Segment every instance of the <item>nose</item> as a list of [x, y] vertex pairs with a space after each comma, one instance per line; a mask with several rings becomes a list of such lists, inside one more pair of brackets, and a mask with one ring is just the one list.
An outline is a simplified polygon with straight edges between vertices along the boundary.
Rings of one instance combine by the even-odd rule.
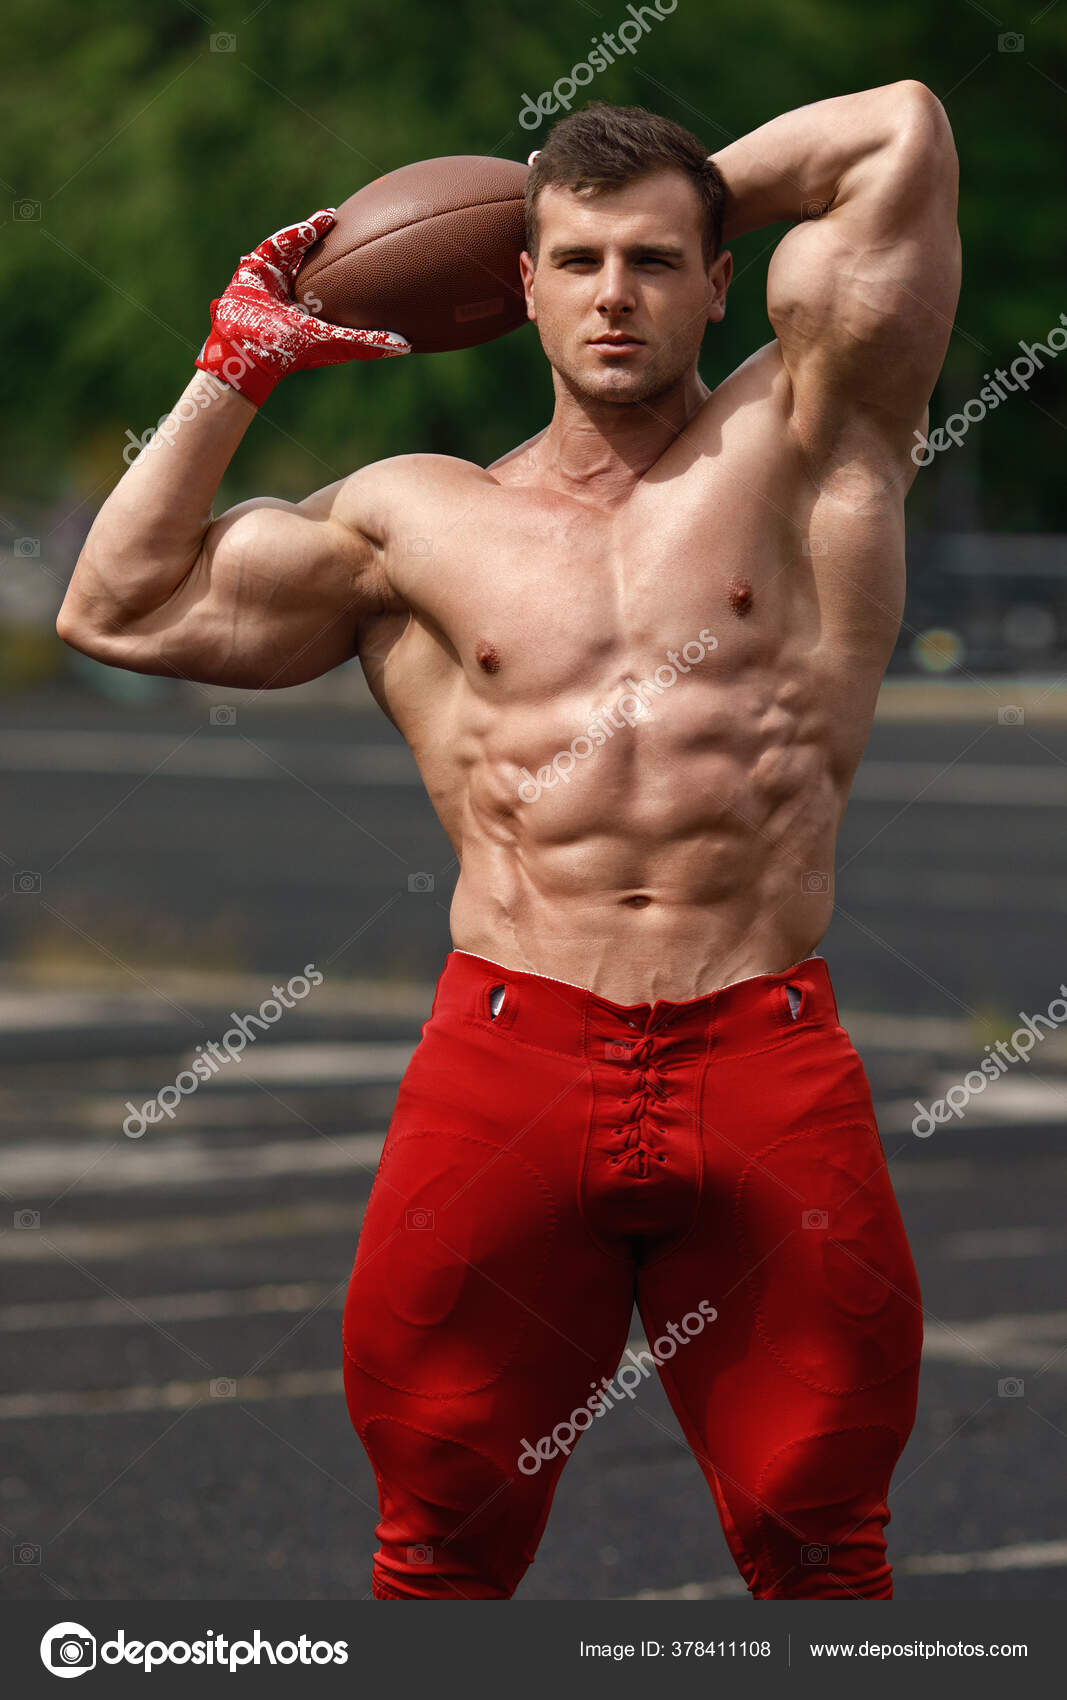
[[634, 292], [624, 263], [621, 258], [615, 259], [608, 258], [602, 268], [598, 280], [595, 305], [600, 314], [609, 318], [630, 313], [634, 310], [635, 303]]

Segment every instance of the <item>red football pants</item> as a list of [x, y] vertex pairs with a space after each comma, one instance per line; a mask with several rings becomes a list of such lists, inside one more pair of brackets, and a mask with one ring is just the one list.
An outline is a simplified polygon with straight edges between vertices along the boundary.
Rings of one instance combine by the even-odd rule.
[[[839, 1019], [826, 965], [820, 957], [680, 1003], [620, 1005], [578, 987], [452, 950], [399, 1094], [358, 1241], [342, 1325], [348, 1411], [376, 1472], [380, 1510], [371, 1591], [381, 1599], [509, 1599], [534, 1557], [560, 1474], [579, 1434], [611, 1411], [654, 1366], [711, 1491], [734, 1559], [754, 1599], [892, 1598], [884, 1536], [890, 1478], [914, 1423], [923, 1332], [920, 1289], [874, 1117], [866, 1073]], [[636, 1297], [650, 1352], [618, 1369]]]

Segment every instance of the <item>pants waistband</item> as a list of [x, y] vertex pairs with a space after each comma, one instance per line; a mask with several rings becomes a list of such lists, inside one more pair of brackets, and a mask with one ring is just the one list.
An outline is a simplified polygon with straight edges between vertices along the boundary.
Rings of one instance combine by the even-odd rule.
[[797, 1025], [838, 1024], [839, 1015], [825, 959], [816, 955], [784, 970], [740, 980], [696, 998], [677, 1002], [662, 999], [631, 1005], [618, 1004], [576, 984], [505, 966], [470, 952], [454, 949], [448, 954], [436, 990], [431, 1016], [453, 1016], [482, 1023], [493, 1030], [514, 1031], [517, 1037], [547, 1049], [578, 1056], [602, 1054], [603, 1044], [630, 1044], [655, 1034], [674, 1041], [710, 1036], [718, 1049], [756, 1050]]

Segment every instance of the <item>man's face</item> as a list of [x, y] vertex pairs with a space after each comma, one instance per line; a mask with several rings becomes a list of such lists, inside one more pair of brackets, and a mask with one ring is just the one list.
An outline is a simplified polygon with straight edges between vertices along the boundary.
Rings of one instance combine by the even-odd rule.
[[520, 258], [529, 318], [536, 322], [547, 359], [578, 394], [596, 400], [629, 404], [653, 400], [695, 368], [706, 322], [721, 320], [732, 261], [725, 251], [706, 269], [702, 255], [703, 207], [695, 186], [680, 171], [660, 170], [620, 189], [584, 196], [556, 186], [545, 187], [538, 199], [539, 243], [536, 269], [526, 251]]

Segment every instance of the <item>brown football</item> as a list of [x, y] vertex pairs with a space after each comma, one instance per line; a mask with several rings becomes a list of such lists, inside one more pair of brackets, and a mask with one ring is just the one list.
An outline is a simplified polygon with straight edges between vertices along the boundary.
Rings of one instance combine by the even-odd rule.
[[296, 274], [294, 294], [324, 320], [349, 327], [397, 331], [406, 337], [416, 352], [430, 353], [468, 348], [506, 334], [527, 321], [518, 260], [524, 246], [523, 196], [528, 167], [515, 161], [484, 156], [446, 156], [409, 164], [367, 184], [338, 207], [335, 226], [311, 249]]

